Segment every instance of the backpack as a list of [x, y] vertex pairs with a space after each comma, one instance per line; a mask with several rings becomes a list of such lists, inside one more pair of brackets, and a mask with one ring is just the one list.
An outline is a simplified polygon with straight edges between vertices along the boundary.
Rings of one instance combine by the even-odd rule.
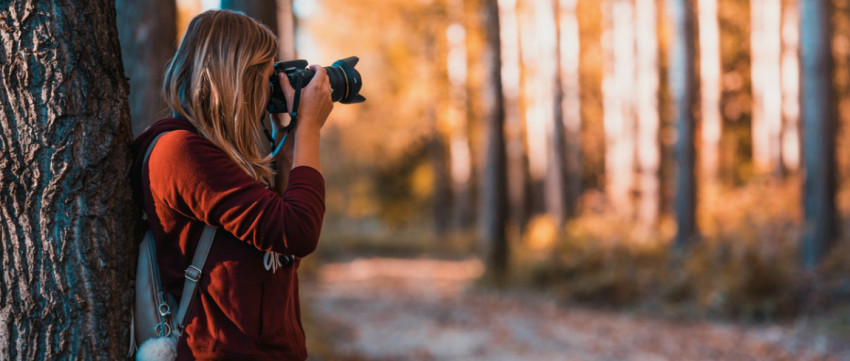
[[[130, 347], [128, 356], [136, 355], [136, 360], [173, 361], [176, 357], [176, 344], [187, 320], [188, 312], [195, 297], [198, 282], [202, 274], [202, 270], [217, 230], [214, 226], [206, 225], [191, 263], [185, 271], [186, 279], [179, 304], [162, 286], [156, 254], [156, 243], [150, 229], [147, 230], [139, 247], [135, 285], [135, 295], [130, 334]], [[160, 137], [168, 132], [167, 131], [157, 135], [149, 146], [145, 154], [142, 167], [146, 165], [149, 155]]]

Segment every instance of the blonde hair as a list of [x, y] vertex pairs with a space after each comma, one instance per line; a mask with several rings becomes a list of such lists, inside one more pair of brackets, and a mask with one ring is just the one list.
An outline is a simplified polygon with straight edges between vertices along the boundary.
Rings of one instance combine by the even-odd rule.
[[267, 185], [272, 185], [275, 172], [272, 167], [273, 158], [264, 152], [265, 138], [261, 130], [261, 120], [270, 95], [270, 85], [263, 73], [278, 52], [277, 39], [269, 29], [246, 15], [226, 10], [209, 10], [195, 17], [190, 23], [182, 41], [166, 72], [163, 85], [163, 92], [166, 103], [171, 110], [191, 122], [201, 134], [223, 150], [235, 163], [253, 178]]

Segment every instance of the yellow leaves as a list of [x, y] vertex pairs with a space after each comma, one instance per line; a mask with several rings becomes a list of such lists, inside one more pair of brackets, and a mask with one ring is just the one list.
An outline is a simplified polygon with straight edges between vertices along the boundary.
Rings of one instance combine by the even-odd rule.
[[546, 215], [538, 215], [529, 222], [528, 229], [523, 238], [524, 243], [531, 251], [539, 251], [550, 250], [554, 244], [559, 232], [556, 222], [553, 217]]
[[419, 198], [429, 198], [434, 192], [434, 182], [435, 182], [433, 166], [429, 163], [423, 162], [414, 170], [411, 179], [411, 187], [414, 195]]

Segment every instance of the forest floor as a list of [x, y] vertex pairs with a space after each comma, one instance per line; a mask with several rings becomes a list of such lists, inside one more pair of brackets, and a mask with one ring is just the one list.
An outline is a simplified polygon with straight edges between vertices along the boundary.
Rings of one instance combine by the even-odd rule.
[[324, 264], [318, 268], [315, 278], [302, 281], [305, 318], [311, 360], [583, 360], [587, 361], [618, 360], [850, 360], [850, 334], [843, 339], [835, 334], [811, 326], [811, 322], [797, 321], [791, 324], [754, 326], [706, 320], [683, 322], [656, 317], [619, 312], [592, 310], [560, 303], [551, 297], [531, 292], [486, 290], [474, 284], [483, 271], [478, 260], [454, 260], [367, 258]]

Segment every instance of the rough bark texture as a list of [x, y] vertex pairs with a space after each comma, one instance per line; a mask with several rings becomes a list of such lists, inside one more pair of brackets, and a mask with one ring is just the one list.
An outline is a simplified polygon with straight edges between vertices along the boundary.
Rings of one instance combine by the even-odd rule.
[[80, 2], [30, 0], [4, 3], [0, 8], [0, 87], [0, 204], [0, 263], [2, 267], [0, 302], [0, 360], [119, 360], [126, 354], [130, 320], [131, 278], [138, 214], [132, 201], [128, 181], [131, 133], [127, 100], [127, 82], [123, 75], [114, 2], [105, 0]]
[[687, 0], [667, 0], [668, 12], [671, 24], [671, 37], [669, 48], [669, 60], [668, 77], [677, 132], [677, 139], [675, 147], [676, 167], [676, 192], [674, 204], [678, 229], [675, 240], [676, 247], [685, 247], [696, 234], [695, 209], [696, 193], [695, 172], [694, 125], [695, 99], [696, 89], [695, 80], [694, 15], [691, 2]]
[[502, 99], [499, 18], [498, 2], [494, 0], [479, 0], [481, 21], [485, 35], [485, 45], [483, 52], [481, 65], [486, 76], [482, 85], [481, 101], [484, 112], [483, 117], [486, 127], [486, 151], [484, 169], [482, 180], [481, 211], [482, 240], [486, 251], [485, 258], [488, 270], [498, 284], [505, 281], [508, 268], [508, 247], [505, 229], [507, 214], [506, 153], [504, 131], [504, 112]]
[[835, 94], [832, 84], [833, 74], [833, 64], [830, 39], [831, 35], [830, 17], [831, 11], [829, 2], [809, 0], [800, 0], [800, 48], [802, 72], [801, 77], [801, 112], [804, 131], [804, 163], [805, 169], [804, 202], [806, 229], [801, 248], [802, 263], [805, 268], [811, 269], [816, 267], [835, 240], [837, 233], [836, 210], [835, 202], [836, 188], [835, 133], [836, 123]]
[[240, 11], [266, 25], [277, 35], [278, 33], [277, 10], [277, 5], [275, 0], [221, 0], [221, 9], [228, 9]]
[[161, 95], [162, 82], [168, 62], [176, 51], [176, 5], [174, 1], [166, 0], [145, 1], [125, 0], [117, 0], [116, 4], [118, 16], [120, 41], [125, 73], [129, 76], [130, 88], [129, 97], [133, 134], [137, 135], [150, 125], [167, 114], [166, 108]]

